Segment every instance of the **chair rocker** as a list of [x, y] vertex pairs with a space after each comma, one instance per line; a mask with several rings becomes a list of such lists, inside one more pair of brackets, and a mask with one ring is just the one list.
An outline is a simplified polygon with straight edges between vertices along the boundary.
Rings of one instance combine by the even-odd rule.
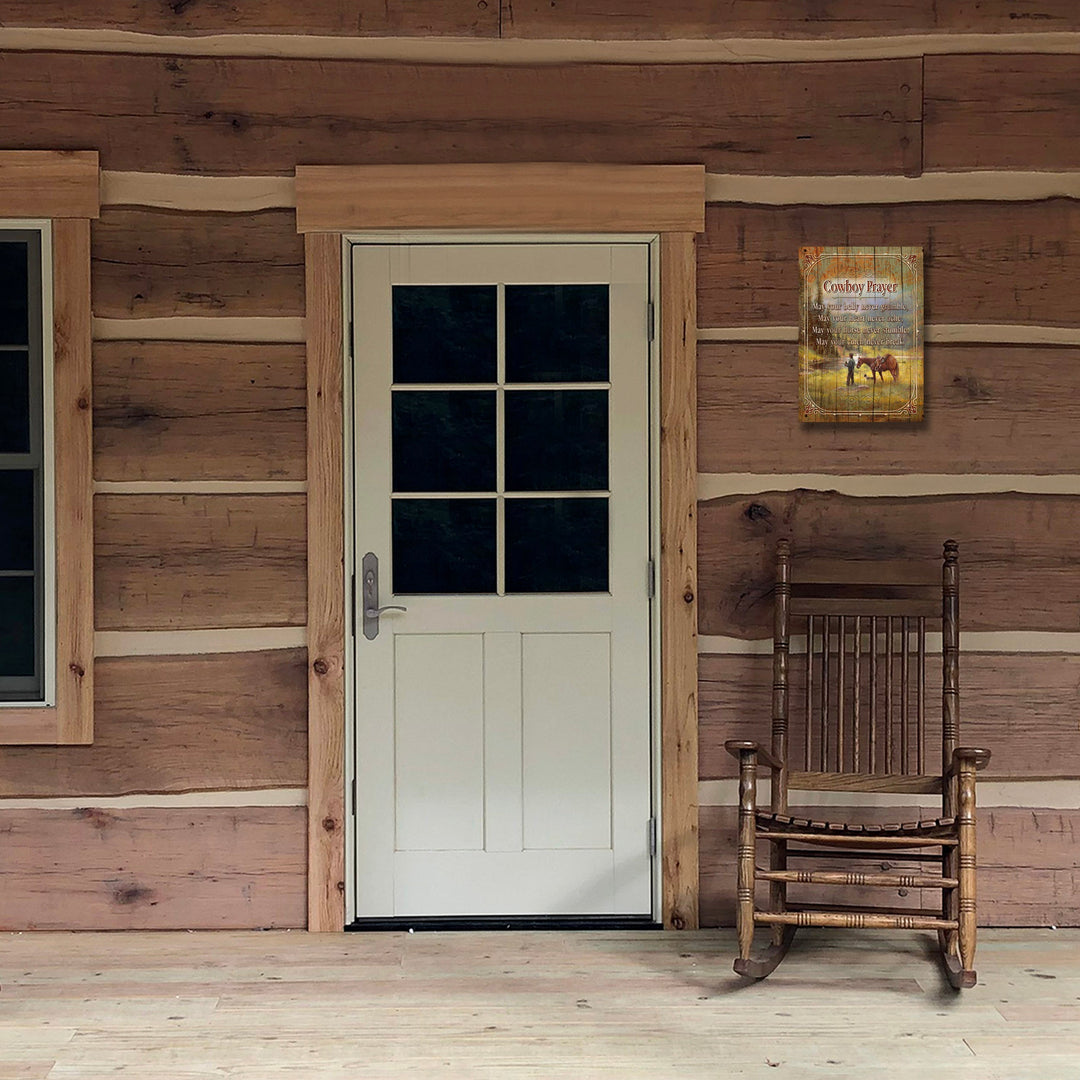
[[[793, 581], [790, 543], [779, 541], [775, 590], [771, 751], [752, 741], [728, 741], [725, 748], [739, 761], [739, 813], [737, 857], [737, 974], [754, 979], [766, 978], [784, 958], [798, 926], [936, 930], [946, 974], [954, 989], [975, 986], [976, 906], [975, 778], [990, 759], [990, 751], [959, 746], [959, 585], [958, 544], [946, 541], [941, 582], [907, 568], [875, 581], [854, 582], [851, 565], [825, 572], [810, 560], [798, 580]], [[813, 820], [789, 814], [790, 790], [941, 794], [941, 817], [889, 824]], [[789, 884], [942, 891], [941, 908], [832, 905], [788, 902]], [[941, 725], [926, 716], [926, 637], [928, 620], [940, 620], [943, 660]], [[850, 860], [916, 863], [903, 873], [788, 867], [793, 860], [803, 867], [816, 858], [851, 866]], [[772, 772], [770, 810], [758, 808], [756, 785], [759, 764]], [[757, 959], [750, 957], [756, 926], [771, 927], [771, 946]], [[927, 772], [926, 746], [940, 733], [941, 771]], [[790, 631], [793, 622], [806, 639], [805, 658], [790, 659]], [[755, 903], [755, 883], [768, 882], [768, 905], [760, 910]], [[789, 699], [801, 703], [789, 740]], [[770, 847], [769, 868], [757, 866], [759, 845]], [[788, 687], [796, 675], [802, 686]]]

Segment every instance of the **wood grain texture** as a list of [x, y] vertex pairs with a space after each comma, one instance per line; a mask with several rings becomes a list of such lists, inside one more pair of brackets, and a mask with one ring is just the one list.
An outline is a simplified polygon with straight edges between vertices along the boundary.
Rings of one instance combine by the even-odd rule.
[[508, 163], [499, 165], [465, 164], [388, 166], [298, 166], [296, 172], [297, 229], [301, 232], [375, 229], [452, 228], [561, 231], [640, 231], [701, 232], [704, 228], [705, 175], [703, 166], [618, 166], [572, 163]]
[[10, 747], [0, 754], [0, 797], [116, 796], [126, 794], [301, 787], [306, 783], [306, 652], [302, 649], [195, 656], [150, 656], [98, 659], [96, 671], [94, 746], [66, 747]]
[[307, 317], [307, 392], [308, 396], [307, 465], [309, 488], [307, 503], [307, 586], [309, 755], [308, 760], [308, 930], [340, 931], [344, 924], [345, 863], [344, 754], [345, 712], [345, 649], [344, 512], [342, 252], [341, 238], [333, 234], [311, 234], [305, 237]]
[[290, 173], [296, 164], [361, 164], [589, 160], [608, 163], [703, 164], [713, 172], [918, 174], [921, 160], [921, 61], [917, 59], [862, 62], [651, 65], [561, 64], [525, 66], [368, 63], [9, 52], [4, 59], [4, 90], [21, 107], [0, 117], [0, 143], [15, 147], [46, 137], [55, 148], [101, 145], [103, 169], [227, 175]]
[[698, 348], [699, 469], [703, 472], [898, 474], [928, 472], [955, 474], [1080, 474], [1080, 441], [1070, 435], [1080, 428], [1080, 348], [988, 345], [930, 345], [926, 347], [927, 409], [925, 420], [919, 425], [837, 425], [800, 423], [794, 404], [794, 349], [793, 345], [701, 343]]
[[256, 626], [301, 625], [305, 622], [305, 497], [300, 495], [100, 495], [95, 498], [96, 629], [187, 629]]
[[5, 844], [5, 885], [0, 927], [7, 930], [82, 929], [203, 929], [297, 927], [304, 924], [304, 808], [294, 807], [194, 809], [86, 809], [70, 810], [0, 809], [0, 828]]
[[696, 771], [698, 727], [697, 678], [697, 607], [696, 394], [694, 374], [696, 307], [694, 235], [669, 233], [661, 238], [660, 357], [660, 484], [661, 549], [660, 554], [661, 678], [662, 917], [665, 927], [694, 930], [698, 924], [698, 841]]
[[228, 480], [289, 480], [305, 478], [305, 417], [306, 401], [303, 347], [296, 345], [145, 342], [98, 342], [94, 347], [94, 473], [97, 480], [115, 481]]
[[363, 36], [444, 36], [497, 37], [499, 32], [499, 9], [496, 0], [480, 3], [475, 0], [315, 0], [300, 6], [284, 0], [266, 0], [255, 5], [235, 3], [231, 0], [203, 0], [197, 3], [162, 0], [107, 0], [88, 7], [73, 7], [62, 0], [13, 0], [4, 4], [4, 24], [10, 26], [125, 30], [148, 34], [196, 35], [238, 33]]
[[805, 38], [862, 37], [925, 33], [1005, 33], [1034, 29], [1063, 31], [1080, 29], [1080, 18], [1070, 0], [999, 0], [974, 5], [958, 0], [902, 0], [884, 5], [868, 5], [858, 0], [841, 0], [824, 5], [810, 6], [803, 0], [776, 0], [763, 4], [746, 4], [731, 0], [719, 4], [711, 0], [678, 0], [659, 5], [652, 0], [558, 0], [503, 0], [502, 36], [509, 38], [672, 39], [730, 37]]
[[0, 154], [0, 216], [15, 218], [97, 218], [99, 211], [98, 151], [84, 150], [55, 151], [43, 150], [2, 150]]
[[770, 636], [772, 575], [771, 554], [777, 537], [791, 536], [796, 558], [807, 552], [841, 564], [871, 559], [883, 574], [912, 561], [935, 561], [942, 537], [953, 537], [960, 541], [964, 630], [1075, 630], [1078, 594], [1077, 555], [1074, 539], [1080, 529], [1080, 500], [1069, 496], [999, 495], [892, 498], [860, 498], [800, 490], [712, 500], [699, 505], [699, 632], [749, 638]]
[[[988, 773], [980, 774], [980, 779], [1048, 777], [1080, 779], [1080, 740], [1077, 736], [1077, 717], [1080, 713], [1080, 689], [1077, 656], [1061, 654], [985, 654], [961, 652], [961, 739], [968, 744], [990, 747], [994, 755]], [[699, 665], [700, 732], [699, 739], [701, 778], [736, 777], [737, 765], [723, 749], [726, 739], [750, 739], [766, 743], [770, 728], [771, 658], [767, 656], [702, 655]], [[927, 714], [933, 738], [940, 738], [941, 656], [930, 656], [927, 661]], [[802, 700], [796, 700], [791, 710], [793, 734], [804, 730]], [[792, 657], [794, 685], [802, 686], [803, 657]]]
[[[1017, 202], [992, 207], [978, 202], [849, 207], [768, 207], [711, 205], [706, 209], [707, 230], [698, 247], [699, 326], [797, 325], [798, 321], [798, 247], [827, 239], [838, 244], [923, 246], [925, 271], [925, 318], [927, 322], [1080, 326], [1080, 202], [1066, 198], [1027, 203]], [[988, 214], [995, 226], [987, 229]]]
[[294, 213], [283, 209], [241, 214], [223, 213], [200, 214], [162, 210], [106, 208], [92, 230], [94, 316], [109, 318], [148, 318], [178, 316], [249, 316], [286, 317], [303, 315], [303, 245], [296, 235]]
[[[1075, 832], [1080, 826], [1080, 810], [1057, 810], [998, 807], [977, 810], [978, 856], [978, 924], [988, 926], [1080, 926], [1080, 875], [1075, 856]], [[735, 854], [738, 809], [731, 807], [702, 807], [702, 926], [734, 926]], [[937, 891], [912, 889], [896, 903], [928, 907], [941, 895]], [[842, 903], [842, 889], [806, 886], [805, 899], [811, 903], [810, 890], [819, 891], [831, 903]], [[865, 808], [863, 814], [892, 815], [888, 820], [910, 820], [895, 815], [913, 812], [909, 807], [886, 810]], [[837, 819], [837, 808], [805, 807], [796, 812]], [[915, 864], [904, 864], [902, 852], [888, 860], [891, 870], [910, 874]], [[840, 817], [852, 815], [852, 808], [843, 808]]]
[[1062, 136], [1080, 129], [1080, 96], [1077, 92], [1077, 57], [1032, 55], [999, 56], [973, 55], [969, 56], [929, 56], [925, 58], [924, 143], [924, 167], [928, 170], [962, 169], [966, 167], [995, 168], [1071, 169], [1080, 165], [1080, 150], [1075, 139]]

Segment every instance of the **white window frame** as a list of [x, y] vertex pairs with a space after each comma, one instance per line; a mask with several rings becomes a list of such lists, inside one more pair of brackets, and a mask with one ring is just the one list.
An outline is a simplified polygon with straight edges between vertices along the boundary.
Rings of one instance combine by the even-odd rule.
[[[55, 448], [53, 380], [54, 362], [52, 223], [47, 219], [18, 219], [0, 218], [0, 235], [11, 232], [38, 232], [40, 240], [40, 352], [38, 357], [41, 367], [42, 494], [42, 558], [40, 570], [43, 580], [41, 662], [43, 666], [43, 694], [41, 698], [0, 700], [0, 709], [19, 708], [50, 708], [56, 706], [56, 550], [55, 505]], [[35, 350], [31, 347], [27, 350], [33, 363]]]

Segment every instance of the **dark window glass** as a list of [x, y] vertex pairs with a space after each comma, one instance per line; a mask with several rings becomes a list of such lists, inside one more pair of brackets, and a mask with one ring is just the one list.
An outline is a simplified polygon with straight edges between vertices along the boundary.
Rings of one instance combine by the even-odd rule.
[[28, 255], [26, 242], [0, 241], [0, 344], [11, 345], [27, 345], [29, 341], [28, 315], [29, 311], [28, 270]]
[[32, 571], [34, 567], [34, 520], [34, 473], [29, 470], [8, 471], [3, 469], [0, 473], [0, 571]]
[[607, 285], [507, 285], [506, 290], [506, 377], [508, 382], [571, 381], [608, 381], [609, 347], [608, 338], [609, 302]]
[[493, 491], [496, 486], [496, 395], [494, 391], [463, 391], [394, 391], [393, 396], [393, 489], [397, 492], [424, 491]]
[[392, 292], [393, 350], [393, 378], [395, 383], [495, 382], [497, 372], [497, 290], [495, 285], [425, 285], [421, 286], [394, 286]]
[[0, 454], [24, 454], [30, 452], [31, 431], [30, 416], [29, 354], [25, 352], [12, 352], [0, 351]]
[[573, 390], [531, 391], [508, 391], [506, 395], [506, 489], [512, 491], [573, 490], [605, 490], [608, 486], [608, 392], [601, 390]]
[[496, 553], [496, 501], [492, 499], [397, 499], [392, 503], [393, 593], [400, 594], [495, 593], [497, 584]]
[[507, 593], [550, 592], [608, 592], [608, 502], [606, 498], [538, 499], [510, 499], [505, 506], [506, 538], [505, 586]]
[[[33, 678], [35, 674], [35, 654], [36, 642], [35, 619], [35, 580], [31, 577], [0, 577], [0, 677], [12, 677]], [[11, 698], [0, 685], [0, 699]], [[18, 695], [29, 698], [34, 695]]]

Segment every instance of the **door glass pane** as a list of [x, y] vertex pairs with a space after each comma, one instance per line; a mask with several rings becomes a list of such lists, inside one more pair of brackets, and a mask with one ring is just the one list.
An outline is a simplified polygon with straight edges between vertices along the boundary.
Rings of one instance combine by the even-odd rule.
[[606, 490], [608, 486], [608, 392], [603, 390], [547, 390], [541, 391], [508, 391], [506, 395], [506, 488], [510, 491], [571, 490]]
[[29, 341], [28, 316], [28, 257], [26, 242], [1, 242], [0, 247], [0, 344], [26, 345]]
[[34, 473], [30, 470], [4, 471], [0, 472], [0, 571], [32, 571], [34, 567]]
[[505, 583], [507, 593], [546, 592], [608, 592], [608, 502], [606, 498], [561, 498], [519, 499], [507, 498], [505, 510], [506, 532], [506, 560]]
[[0, 677], [33, 677], [35, 673], [35, 583], [33, 577], [0, 577]]
[[29, 357], [28, 352], [0, 352], [0, 453], [28, 453], [30, 449], [30, 412]]
[[393, 379], [395, 383], [432, 383], [495, 382], [497, 369], [497, 288], [493, 285], [440, 285], [396, 286], [392, 290], [393, 354]]
[[494, 391], [397, 391], [393, 392], [393, 488], [394, 492], [494, 491], [496, 484], [496, 395]]
[[394, 594], [455, 593], [494, 593], [496, 589], [496, 499], [396, 499], [392, 503], [393, 589]]
[[507, 285], [506, 290], [506, 376], [508, 382], [569, 381], [607, 381], [609, 369], [608, 323], [609, 304], [608, 285]]

